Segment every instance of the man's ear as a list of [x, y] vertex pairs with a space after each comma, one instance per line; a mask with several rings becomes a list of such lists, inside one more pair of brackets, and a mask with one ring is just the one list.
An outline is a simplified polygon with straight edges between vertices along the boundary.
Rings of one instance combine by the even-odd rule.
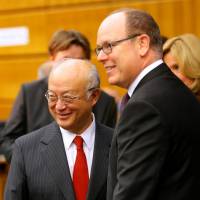
[[101, 90], [102, 89], [99, 88], [95, 89], [93, 92], [92, 90], [92, 95], [91, 93], [90, 98], [92, 102], [92, 106], [94, 106], [97, 102], [100, 97], [101, 93]]
[[143, 34], [138, 37], [139, 41], [138, 39], [139, 45], [139, 53], [141, 57], [145, 56], [149, 50], [150, 46], [150, 38], [147, 34]]

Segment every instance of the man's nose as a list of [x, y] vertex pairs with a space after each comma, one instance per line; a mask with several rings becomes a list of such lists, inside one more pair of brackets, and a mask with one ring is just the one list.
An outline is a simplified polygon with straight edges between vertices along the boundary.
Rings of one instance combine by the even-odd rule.
[[97, 60], [101, 62], [107, 59], [108, 57], [109, 56], [105, 53], [103, 53], [105, 52], [101, 49], [97, 57]]
[[56, 109], [64, 109], [66, 107], [66, 103], [65, 103], [59, 98], [56, 103]]

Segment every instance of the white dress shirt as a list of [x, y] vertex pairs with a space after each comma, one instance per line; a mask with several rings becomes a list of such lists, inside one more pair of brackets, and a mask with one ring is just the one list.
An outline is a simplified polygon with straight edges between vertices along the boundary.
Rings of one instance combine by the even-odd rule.
[[[95, 137], [95, 132], [96, 128], [95, 123], [95, 118], [93, 114], [93, 120], [89, 127], [80, 135], [83, 139], [83, 149], [86, 157], [88, 169], [89, 178], [90, 177], [91, 169], [92, 164], [94, 147]], [[71, 177], [73, 177], [73, 171], [75, 163], [77, 151], [76, 146], [73, 142], [74, 138], [77, 136], [76, 134], [64, 129], [61, 126], [60, 128], [64, 144], [66, 154], [68, 162]]]

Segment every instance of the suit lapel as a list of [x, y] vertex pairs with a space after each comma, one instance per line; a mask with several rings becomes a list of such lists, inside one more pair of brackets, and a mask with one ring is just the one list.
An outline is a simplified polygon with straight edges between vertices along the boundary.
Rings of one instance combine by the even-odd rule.
[[61, 134], [59, 128], [56, 124], [57, 123], [52, 123], [52, 126], [47, 130], [46, 131], [43, 138], [42, 137], [41, 143], [42, 147], [41, 154], [48, 169], [56, 184], [60, 190], [63, 194], [65, 199], [68, 200], [75, 200], [74, 195], [71, 177], [68, 164], [67, 161], [66, 153], [65, 152]]
[[141, 87], [146, 83], [151, 80], [156, 79], [154, 78], [159, 78], [161, 75], [166, 74], [170, 75], [171, 76], [172, 74], [168, 67], [167, 67], [165, 63], [160, 64], [158, 67], [157, 67], [151, 71], [145, 76], [144, 77], [139, 83], [134, 92]]
[[97, 199], [98, 194], [101, 190], [104, 185], [105, 187], [105, 183], [107, 179], [107, 173], [108, 161], [110, 144], [107, 139], [106, 134], [103, 130], [101, 126], [98, 124], [96, 124], [96, 130], [95, 141], [93, 159], [91, 173], [90, 177], [89, 188], [87, 199], [88, 200], [92, 200]]

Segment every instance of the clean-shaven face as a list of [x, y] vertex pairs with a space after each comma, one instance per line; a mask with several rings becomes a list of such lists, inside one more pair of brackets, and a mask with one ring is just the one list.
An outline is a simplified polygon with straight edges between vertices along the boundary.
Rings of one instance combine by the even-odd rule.
[[[104, 53], [102, 49], [97, 57], [97, 59], [104, 65], [108, 78], [108, 83], [116, 85], [126, 88], [131, 84], [137, 74], [137, 62], [138, 56], [137, 51], [134, 45], [134, 40], [127, 40], [117, 45], [112, 47], [112, 52], [108, 54]], [[116, 13], [107, 17], [101, 24], [98, 30], [97, 37], [97, 47], [102, 47], [104, 44], [123, 39], [128, 37], [125, 27], [126, 19], [124, 13], [120, 12], [121, 13]]]
[[[85, 130], [88, 127], [92, 120], [91, 113], [92, 107], [96, 102], [91, 95], [88, 99], [86, 90], [87, 80], [82, 77], [87, 77], [86, 73], [88, 73], [88, 66], [83, 66], [80, 70], [79, 66], [84, 64], [78, 61], [74, 62], [70, 62], [65, 61], [65, 64], [60, 64], [64, 66], [59, 66], [50, 74], [48, 86], [48, 91], [50, 91], [50, 94], [58, 96], [59, 98], [57, 102], [51, 103], [49, 101], [49, 109], [52, 115], [56, 121], [61, 127], [74, 133], [79, 134]], [[69, 96], [67, 97], [79, 97], [69, 103], [65, 103], [61, 98], [61, 95], [63, 97]]]

